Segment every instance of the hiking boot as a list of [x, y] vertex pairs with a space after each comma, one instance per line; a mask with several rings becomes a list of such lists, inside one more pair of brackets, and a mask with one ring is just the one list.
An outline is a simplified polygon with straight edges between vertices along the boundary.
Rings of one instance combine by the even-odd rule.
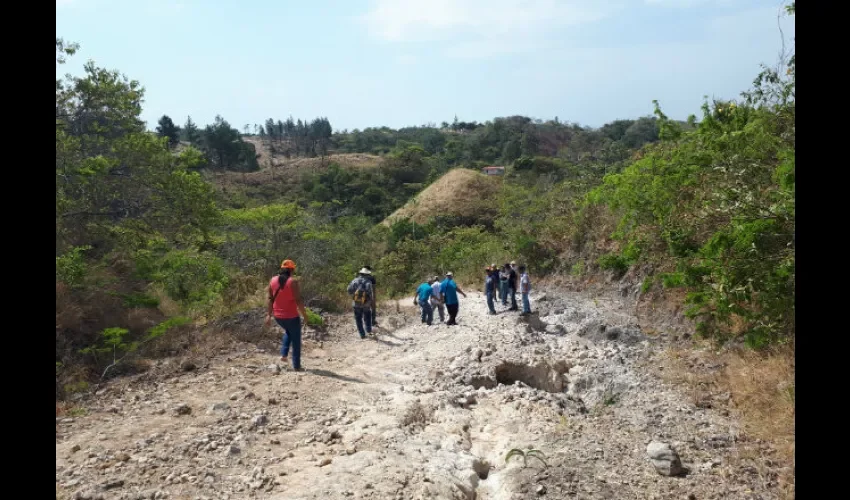
[[302, 367], [298, 367], [300, 368], [293, 368], [293, 370], [291, 371], [298, 372], [303, 372], [306, 370]]

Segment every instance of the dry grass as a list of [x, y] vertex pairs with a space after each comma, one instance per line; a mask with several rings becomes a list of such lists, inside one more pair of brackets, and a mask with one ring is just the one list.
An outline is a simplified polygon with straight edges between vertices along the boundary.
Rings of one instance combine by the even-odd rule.
[[495, 198], [500, 186], [500, 180], [469, 169], [457, 168], [448, 172], [429, 186], [413, 199], [385, 219], [382, 224], [389, 226], [398, 219], [409, 218], [418, 223], [425, 223], [432, 217], [436, 215], [450, 215], [465, 217], [482, 216], [495, 209], [497, 201]]
[[[768, 443], [775, 453], [771, 459], [779, 461], [784, 470], [779, 475], [778, 487], [784, 499], [793, 499], [795, 492], [795, 359], [793, 346], [762, 353], [740, 349], [719, 354], [709, 349], [670, 349], [666, 365], [665, 378], [686, 387], [695, 404], [702, 406], [709, 405], [727, 409], [739, 417], [748, 436]], [[744, 445], [740, 453], [747, 456], [760, 453], [755, 447], [748, 447]], [[755, 462], [763, 462], [767, 457], [751, 456]]]

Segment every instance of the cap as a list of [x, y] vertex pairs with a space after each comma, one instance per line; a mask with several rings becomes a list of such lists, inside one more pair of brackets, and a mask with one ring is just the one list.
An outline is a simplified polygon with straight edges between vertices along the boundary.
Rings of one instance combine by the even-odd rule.
[[446, 273], [446, 276], [450, 276], [449, 277], [453, 276], [453, 273], [450, 271]]
[[433, 280], [435, 281], [439, 281], [439, 277], [440, 276], [436, 275], [434, 277], [433, 275]]
[[516, 263], [515, 261], [511, 261], [510, 264], [511, 265], [515, 265]]
[[296, 269], [296, 265], [293, 260], [287, 259], [282, 262], [282, 263], [280, 267], [282, 268], [291, 269]]
[[371, 274], [371, 272], [368, 268], [364, 267], [359, 272], [359, 274]]

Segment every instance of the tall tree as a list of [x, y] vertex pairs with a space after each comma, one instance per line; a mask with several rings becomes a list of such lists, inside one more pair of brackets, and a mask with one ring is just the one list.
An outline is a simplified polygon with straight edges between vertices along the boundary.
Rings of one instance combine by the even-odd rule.
[[180, 131], [179, 127], [175, 125], [171, 118], [164, 114], [159, 120], [156, 129], [156, 131], [159, 136], [168, 138], [168, 145], [173, 148], [179, 143], [180, 137]]
[[196, 124], [192, 121], [191, 116], [189, 116], [182, 130], [184, 140], [195, 146], [199, 145], [201, 138], [201, 134]]
[[237, 130], [231, 127], [229, 123], [219, 115], [217, 115], [213, 124], [207, 126], [204, 131], [204, 148], [216, 167], [223, 170], [236, 166], [240, 154], [242, 141]]

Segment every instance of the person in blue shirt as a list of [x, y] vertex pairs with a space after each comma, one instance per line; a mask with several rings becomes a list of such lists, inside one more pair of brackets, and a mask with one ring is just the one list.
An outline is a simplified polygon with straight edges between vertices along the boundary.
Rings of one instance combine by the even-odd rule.
[[496, 313], [494, 306], [494, 299], [497, 288], [497, 283], [499, 282], [498, 271], [491, 266], [486, 268], [485, 269], [485, 291], [488, 309], [489, 309], [488, 314], [495, 315]]
[[430, 327], [433, 320], [433, 309], [430, 303], [430, 298], [433, 296], [432, 279], [428, 279], [427, 281], [422, 283], [417, 289], [414, 299], [414, 305], [418, 304], [421, 309], [421, 317], [422, 323], [426, 323]]
[[446, 308], [449, 314], [449, 319], [446, 325], [457, 325], [456, 318], [459, 308], [459, 300], [457, 294], [459, 293], [466, 298], [466, 295], [453, 279], [453, 272], [446, 272], [446, 278], [441, 285], [441, 292], [444, 297]]

